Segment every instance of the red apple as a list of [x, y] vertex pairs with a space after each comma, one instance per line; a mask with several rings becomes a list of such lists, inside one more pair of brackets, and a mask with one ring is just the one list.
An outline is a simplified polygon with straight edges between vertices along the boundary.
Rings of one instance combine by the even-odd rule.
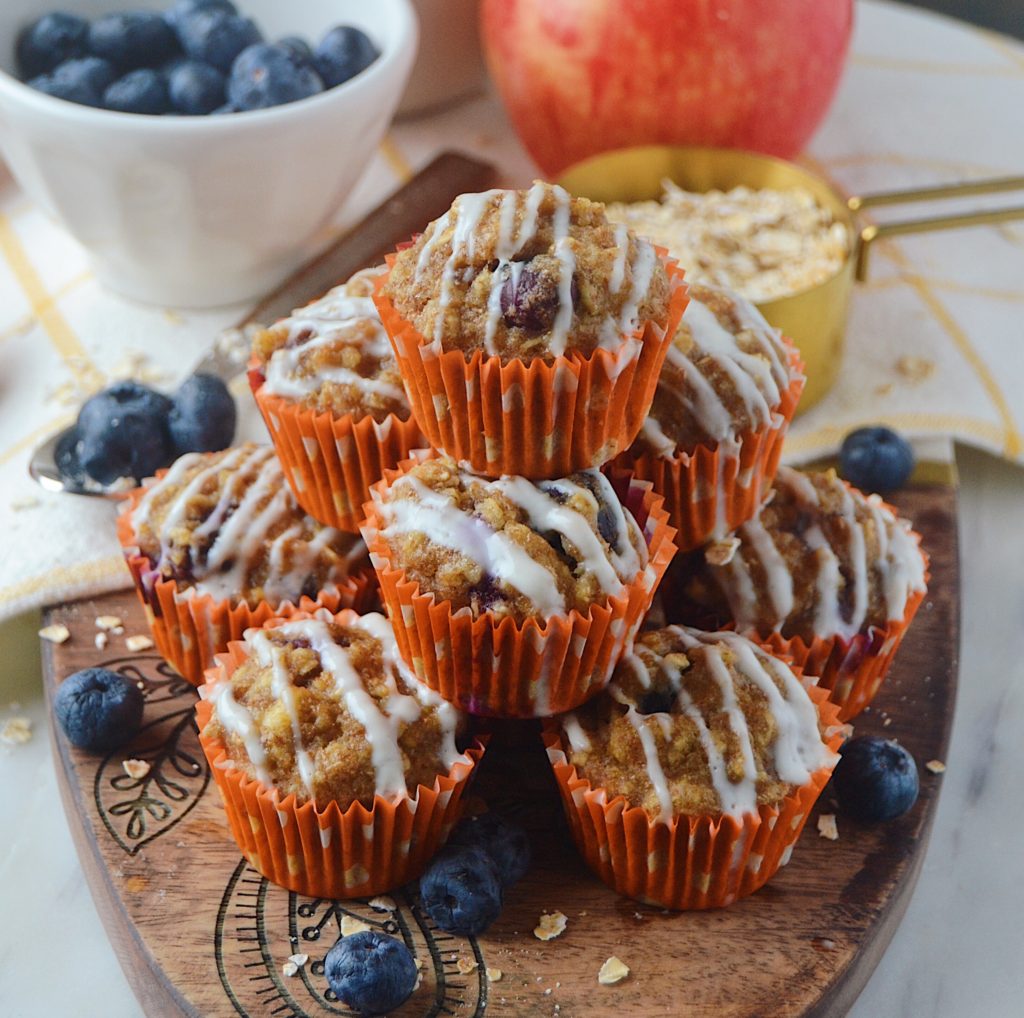
[[799, 152], [826, 113], [841, 75], [852, 26], [852, 0], [482, 0], [481, 30], [489, 67], [516, 130], [535, 161], [549, 176], [596, 152], [638, 144], [669, 143], [734, 147], [790, 157]]

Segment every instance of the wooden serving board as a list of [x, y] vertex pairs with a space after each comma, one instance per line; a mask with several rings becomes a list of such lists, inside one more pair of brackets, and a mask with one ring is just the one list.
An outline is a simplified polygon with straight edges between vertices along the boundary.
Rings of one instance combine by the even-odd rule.
[[[882, 954], [908, 903], [922, 863], [942, 779], [922, 766], [945, 756], [954, 705], [958, 640], [958, 574], [955, 488], [923, 485], [893, 499], [914, 522], [931, 557], [931, 590], [874, 705], [857, 723], [857, 731], [895, 737], [914, 753], [921, 769], [921, 795], [912, 812], [896, 821], [869, 829], [839, 817], [839, 841], [827, 841], [816, 833], [817, 814], [834, 810], [824, 801], [812, 816], [788, 866], [763, 890], [723, 911], [672, 914], [619, 897], [584, 869], [571, 843], [536, 730], [528, 723], [500, 731], [489, 748], [476, 789], [491, 805], [519, 817], [531, 834], [536, 859], [529, 875], [508, 894], [501, 918], [481, 938], [454, 938], [435, 929], [421, 910], [414, 885], [395, 891], [396, 913], [376, 912], [364, 901], [337, 902], [304, 898], [272, 886], [240, 858], [199, 745], [192, 715], [196, 694], [154, 653], [129, 654], [118, 636], [101, 652], [94, 645], [96, 616], [115, 613], [125, 620], [126, 636], [145, 632], [144, 617], [131, 590], [49, 610], [46, 621], [66, 623], [73, 636], [63, 646], [43, 645], [48, 695], [71, 672], [92, 664], [120, 670], [142, 684], [147, 699], [143, 730], [132, 744], [102, 759], [73, 749], [58, 729], [53, 739], [66, 812], [94, 899], [131, 984], [148, 1016], [318, 1018], [352, 1013], [329, 994], [322, 963], [348, 914], [403, 938], [422, 965], [422, 984], [396, 1015], [407, 1018], [435, 1016], [601, 1018], [614, 1015], [743, 1017], [844, 1015]], [[532, 932], [541, 913], [559, 910], [569, 918], [560, 938], [542, 943]], [[629, 966], [632, 974], [617, 986], [598, 985], [598, 968], [613, 953]], [[150, 761], [150, 774], [136, 781], [121, 768], [127, 757]], [[310, 956], [298, 976], [281, 974], [289, 954]], [[501, 980], [489, 982], [485, 969], [501, 969]]]

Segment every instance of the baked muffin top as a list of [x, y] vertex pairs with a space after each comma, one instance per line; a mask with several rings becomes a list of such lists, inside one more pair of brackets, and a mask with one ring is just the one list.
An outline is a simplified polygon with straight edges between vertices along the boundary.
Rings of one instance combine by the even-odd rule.
[[559, 186], [536, 182], [529, 190], [462, 194], [441, 218], [431, 223], [415, 243], [397, 255], [383, 292], [426, 339], [444, 350], [481, 351], [504, 360], [542, 358], [549, 360], [566, 353], [591, 354], [597, 347], [618, 350], [643, 321], [665, 321], [671, 289], [665, 267], [650, 242], [608, 222], [602, 205], [571, 196]]
[[633, 449], [671, 458], [681, 451], [692, 451], [698, 444], [730, 443], [746, 430], [760, 430], [782, 420], [774, 414], [792, 378], [787, 349], [778, 331], [773, 329], [750, 302], [728, 291], [705, 285], [692, 285], [689, 290], [690, 299], [663, 366], [651, 409]]
[[390, 566], [403, 571], [440, 602], [450, 601], [454, 610], [468, 609], [475, 618], [485, 612], [522, 621], [581, 611], [618, 594], [648, 567], [647, 546], [635, 518], [620, 502], [609, 481], [598, 471], [577, 472], [568, 478], [535, 482], [512, 475], [490, 481], [462, 470], [449, 457], [422, 462], [394, 482], [384, 495], [372, 491], [382, 520], [381, 535], [388, 545]]
[[260, 602], [297, 602], [303, 594], [315, 599], [321, 589], [332, 589], [355, 572], [369, 569], [367, 550], [360, 538], [320, 524], [298, 507], [272, 447], [250, 443], [215, 453], [190, 453], [178, 459], [161, 479], [153, 483], [132, 514], [131, 521], [140, 552], [151, 560], [155, 572], [184, 588], [256, 607]]
[[706, 552], [704, 565], [693, 575], [687, 592], [694, 601], [735, 622], [738, 632], [766, 637], [775, 630], [785, 638], [800, 637], [808, 644], [815, 636], [847, 638], [903, 617], [910, 593], [925, 590], [925, 564], [907, 521], [894, 516], [877, 495], [866, 495], [846, 485], [833, 471], [806, 473], [781, 467], [761, 514], [740, 527], [728, 542], [720, 542]]
[[447, 774], [458, 757], [456, 738], [465, 717], [416, 680], [402, 662], [390, 623], [380, 614], [368, 614], [344, 625], [335, 623], [325, 610], [313, 618], [292, 621], [271, 629], [249, 630], [245, 642], [250, 656], [228, 677], [201, 692], [212, 703], [213, 712], [205, 733], [225, 743], [232, 765], [266, 786], [277, 789], [282, 798], [294, 793], [300, 801], [314, 800], [320, 808], [335, 800], [343, 810], [357, 800], [369, 809], [376, 793], [392, 800], [413, 793], [420, 783], [430, 788], [439, 774]]
[[732, 633], [710, 633], [678, 626], [641, 633], [632, 652], [620, 662], [606, 691], [563, 719], [567, 759], [593, 787], [606, 789], [608, 801], [619, 795], [666, 823], [678, 815], [743, 815], [779, 802], [796, 788], [807, 784], [813, 773], [837, 759], [825, 742], [831, 733], [822, 732], [817, 709], [801, 681], [783, 661], [773, 658], [747, 639]]
[[305, 407], [341, 416], [349, 414], [359, 417], [371, 416], [380, 423], [391, 413], [406, 421], [411, 412], [391, 346], [372, 299], [375, 279], [385, 271], [384, 265], [357, 272], [351, 279], [255, 336], [252, 349], [264, 368], [264, 393], [293, 400]]

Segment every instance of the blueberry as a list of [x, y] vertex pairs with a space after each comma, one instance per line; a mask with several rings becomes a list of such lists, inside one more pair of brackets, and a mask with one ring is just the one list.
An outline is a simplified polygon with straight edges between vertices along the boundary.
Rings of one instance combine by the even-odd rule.
[[857, 429], [846, 436], [840, 449], [840, 474], [854, 486], [868, 492], [886, 492], [898, 489], [906, 483], [914, 469], [914, 453], [908, 441], [897, 433], [886, 427], [877, 426]]
[[61, 476], [78, 486], [85, 486], [88, 480], [79, 458], [79, 446], [80, 440], [77, 428], [72, 428], [63, 434], [57, 443], [54, 452], [55, 465]]
[[189, 377], [174, 394], [168, 422], [171, 437], [177, 456], [187, 452], [207, 452], [218, 451], [230, 445], [233, 439], [236, 425], [236, 405], [225, 383], [218, 377], [206, 374], [197, 374]]
[[121, 674], [100, 668], [88, 668], [70, 675], [60, 686], [55, 696], [53, 704], [56, 718], [70, 742], [81, 749], [99, 751], [115, 749], [131, 740], [139, 730], [143, 713], [144, 696], [136, 684]]
[[[502, 286], [499, 297], [502, 317], [508, 327], [517, 327], [533, 332], [544, 332], [552, 327], [559, 311], [561, 299], [558, 277], [540, 271], [527, 263], [516, 272], [510, 271]], [[578, 299], [578, 287], [573, 277], [570, 287], [570, 299], [574, 304]]]
[[198, 10], [199, 11], [181, 19], [176, 26], [180, 42], [186, 54], [192, 59], [211, 64], [225, 74], [229, 73], [236, 58], [244, 49], [261, 41], [263, 36], [253, 21], [219, 9]]
[[312, 49], [305, 40], [297, 36], [289, 36], [278, 40], [277, 45], [284, 47], [292, 52], [305, 63], [310, 65], [314, 65], [314, 55]]
[[356, 27], [344, 25], [330, 29], [316, 47], [315, 56], [316, 67], [326, 88], [332, 88], [350, 79], [372, 64], [379, 55], [379, 51], [366, 34]]
[[435, 924], [444, 931], [466, 936], [477, 935], [487, 929], [500, 913], [502, 905], [502, 887], [496, 868], [489, 855], [479, 847], [458, 846], [444, 851], [434, 859], [420, 880], [420, 893], [424, 908]]
[[523, 877], [529, 869], [531, 858], [531, 847], [525, 830], [520, 826], [510, 822], [493, 812], [488, 812], [479, 816], [464, 819], [455, 827], [448, 841], [448, 847], [476, 847], [484, 851], [490, 858], [503, 887], [509, 887]]
[[81, 104], [97, 107], [102, 105], [104, 92], [117, 76], [114, 66], [108, 61], [101, 58], [88, 56], [65, 61], [49, 74], [39, 76], [28, 82], [30, 86], [47, 94]]
[[292, 50], [283, 45], [261, 43], [247, 48], [235, 61], [228, 83], [228, 98], [240, 111], [262, 109], [297, 101], [323, 91], [323, 84], [317, 72]]
[[188, 115], [206, 115], [224, 104], [226, 83], [224, 75], [211, 65], [191, 60], [186, 60], [170, 71], [167, 77], [168, 89], [171, 103], [175, 112]]
[[330, 986], [341, 1002], [362, 1015], [383, 1015], [399, 1007], [411, 994], [417, 982], [418, 970], [413, 956], [403, 942], [376, 930], [365, 930], [339, 939], [327, 954], [324, 963], [325, 974]]
[[75, 15], [63, 12], [54, 12], [43, 16], [26, 27], [17, 37], [16, 54], [19, 73], [23, 81], [50, 72], [66, 60], [87, 55], [89, 25], [87, 21]]
[[175, 34], [160, 14], [142, 11], [104, 15], [92, 23], [89, 29], [89, 49], [92, 54], [108, 60], [124, 71], [142, 67], [156, 68], [176, 53], [179, 47]]
[[237, 7], [229, 0], [178, 0], [170, 9], [165, 12], [164, 17], [168, 24], [175, 28], [183, 20], [202, 10], [217, 10], [227, 14], [238, 15]]
[[167, 422], [173, 404], [167, 397], [131, 380], [117, 383], [89, 399], [79, 413], [77, 427], [79, 438], [78, 454], [82, 466], [86, 473], [100, 483], [109, 484], [124, 476], [140, 480], [166, 465], [175, 457]]
[[895, 742], [872, 736], [861, 736], [848, 741], [841, 750], [841, 758], [834, 772], [832, 783], [842, 811], [855, 819], [869, 823], [890, 820], [903, 815], [913, 806], [918, 796], [919, 782], [917, 767], [910, 753]]
[[171, 111], [167, 82], [159, 71], [147, 68], [141, 68], [127, 73], [108, 87], [103, 96], [103, 104], [105, 108], [119, 112], [154, 115], [160, 115]]

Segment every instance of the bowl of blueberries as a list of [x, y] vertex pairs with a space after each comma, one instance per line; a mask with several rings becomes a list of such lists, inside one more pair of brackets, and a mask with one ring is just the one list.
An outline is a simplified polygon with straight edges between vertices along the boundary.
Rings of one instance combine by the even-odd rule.
[[395, 112], [415, 57], [418, 27], [409, 0], [306, 0], [292, 5], [275, 0], [131, 0], [132, 10], [112, 9], [114, 0], [65, 0], [58, 12], [39, 0], [2, 0], [0, 18], [0, 151], [19, 184], [89, 251], [98, 277], [111, 289], [143, 302], [184, 307], [208, 307], [242, 301], [267, 292], [312, 255], [314, 238], [332, 218], [369, 163]]

